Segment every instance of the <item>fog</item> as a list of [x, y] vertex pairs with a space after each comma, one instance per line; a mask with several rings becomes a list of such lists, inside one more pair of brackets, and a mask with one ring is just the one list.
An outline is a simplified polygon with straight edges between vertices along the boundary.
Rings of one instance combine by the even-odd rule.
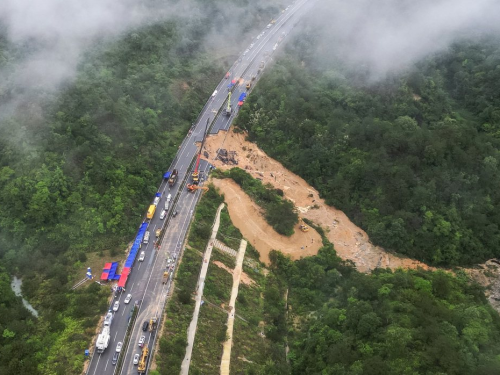
[[[37, 97], [55, 93], [66, 83], [71, 83], [76, 75], [78, 65], [96, 42], [110, 42], [127, 32], [139, 27], [168, 19], [179, 20], [191, 19], [195, 22], [203, 22], [207, 15], [204, 7], [217, 7], [211, 17], [218, 23], [204, 35], [206, 47], [212, 49], [221, 46], [241, 47], [236, 44], [244, 41], [236, 39], [235, 31], [241, 24], [241, 18], [246, 23], [255, 21], [244, 17], [249, 8], [268, 8], [280, 0], [262, 0], [250, 2], [241, 1], [235, 2], [227, 1], [217, 2], [213, 4], [195, 0], [112, 0], [0, 0], [0, 120], [13, 113], [18, 106], [35, 101]], [[4, 45], [12, 46], [9, 58], [3, 58], [1, 51]], [[226, 48], [226, 52], [231, 53], [231, 49]]]
[[369, 71], [373, 80], [382, 78], [389, 73], [396, 73], [409, 67], [415, 62], [430, 54], [444, 50], [457, 39], [467, 37], [475, 37], [484, 32], [498, 32], [500, 27], [500, 1], [496, 0], [378, 0], [320, 0], [317, 7], [308, 17], [320, 36], [319, 55], [328, 60], [334, 56], [354, 66], [359, 66]]

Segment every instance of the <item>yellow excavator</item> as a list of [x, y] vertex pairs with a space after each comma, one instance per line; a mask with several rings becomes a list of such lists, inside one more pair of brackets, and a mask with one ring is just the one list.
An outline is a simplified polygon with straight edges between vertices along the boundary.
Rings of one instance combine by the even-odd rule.
[[309, 230], [309, 225], [308, 227], [302, 219], [301, 220], [300, 225], [299, 225], [302, 232], [308, 232]]
[[200, 189], [203, 190], [203, 194], [207, 192], [209, 189], [208, 187], [196, 185], [197, 184], [187, 184], [187, 188], [188, 192], [195, 192], [195, 191]]

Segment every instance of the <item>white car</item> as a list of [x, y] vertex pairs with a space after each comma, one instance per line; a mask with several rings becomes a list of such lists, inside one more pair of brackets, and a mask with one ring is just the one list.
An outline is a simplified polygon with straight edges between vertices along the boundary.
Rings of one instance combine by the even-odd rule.
[[213, 98], [217, 95], [218, 91], [219, 90], [215, 90], [212, 95], [211, 97]]
[[246, 49], [243, 54], [244, 57], [249, 51], [249, 49]]
[[251, 43], [250, 48], [251, 49], [254, 45], [254, 43]]
[[138, 344], [140, 346], [138, 347], [143, 347], [143, 346], [145, 342], [145, 336], [141, 336]]
[[271, 22], [270, 24], [267, 25], [266, 28], [267, 29], [271, 28], [272, 26]]
[[132, 295], [130, 294], [128, 294], [125, 299], [124, 302], [126, 304], [127, 304], [131, 301], [132, 297]]
[[140, 262], [144, 261], [145, 257], [145, 251], [143, 251], [140, 253], [139, 260], [140, 261], [142, 261]]
[[134, 365], [137, 365], [139, 361], [140, 355], [139, 353], [138, 353], [134, 355], [133, 362]]
[[160, 215], [160, 219], [163, 220], [165, 218], [166, 214], [166, 210], [163, 210]]
[[118, 311], [120, 305], [119, 301], [116, 301], [113, 306], [113, 310], [114, 312]]
[[116, 352], [119, 352], [117, 353], [121, 352], [121, 351], [123, 344], [122, 342], [118, 342], [116, 349]]

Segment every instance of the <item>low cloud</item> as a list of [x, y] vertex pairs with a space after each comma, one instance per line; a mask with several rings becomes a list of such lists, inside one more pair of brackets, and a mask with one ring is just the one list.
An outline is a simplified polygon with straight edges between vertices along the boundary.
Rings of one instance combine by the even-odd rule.
[[373, 79], [381, 78], [389, 73], [397, 72], [428, 55], [444, 49], [457, 39], [465, 37], [474, 37], [483, 33], [499, 32], [500, 28], [500, 2], [496, 0], [424, 0], [420, 1], [408, 0], [383, 0], [379, 1], [367, 0], [319, 0], [317, 9], [311, 16], [321, 38], [320, 49], [323, 53], [332, 54], [353, 65], [357, 64], [369, 70]]

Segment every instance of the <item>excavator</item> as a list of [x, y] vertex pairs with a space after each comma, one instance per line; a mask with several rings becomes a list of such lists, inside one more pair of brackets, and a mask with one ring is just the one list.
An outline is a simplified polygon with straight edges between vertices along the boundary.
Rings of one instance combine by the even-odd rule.
[[193, 184], [188, 184], [187, 186], [188, 192], [195, 192], [197, 190], [203, 190], [203, 193], [201, 194], [205, 194], [209, 189], [208, 187], [195, 185]]
[[308, 232], [309, 230], [309, 225], [308, 227], [302, 219], [301, 220], [301, 221], [299, 226], [302, 232]]

